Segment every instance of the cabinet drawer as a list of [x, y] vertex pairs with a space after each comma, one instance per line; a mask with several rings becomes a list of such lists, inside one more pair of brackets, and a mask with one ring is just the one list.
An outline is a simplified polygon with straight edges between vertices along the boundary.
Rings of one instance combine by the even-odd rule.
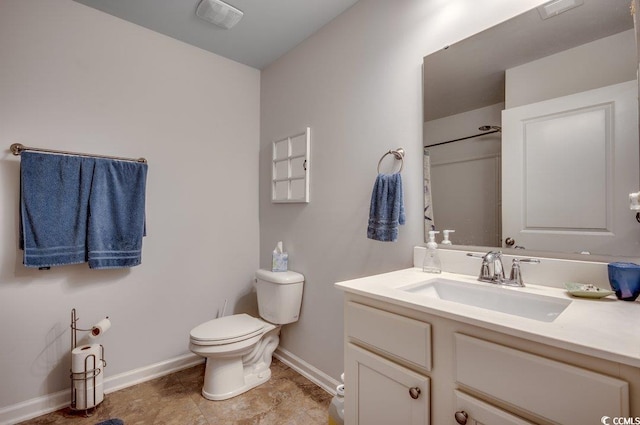
[[364, 343], [391, 355], [407, 361], [430, 371], [431, 367], [431, 326], [426, 323], [352, 302], [347, 302], [345, 316], [345, 325], [347, 337]]
[[455, 347], [456, 379], [458, 383], [486, 394], [491, 397], [518, 407], [556, 423], [565, 424], [580, 424], [599, 423], [601, 416], [620, 417], [629, 415], [629, 406], [628, 383], [597, 373], [464, 335], [455, 334]]
[[468, 416], [467, 425], [481, 425], [485, 424], [498, 425], [533, 425], [533, 424], [498, 408], [459, 391], [454, 391], [455, 395], [455, 412], [465, 412]]

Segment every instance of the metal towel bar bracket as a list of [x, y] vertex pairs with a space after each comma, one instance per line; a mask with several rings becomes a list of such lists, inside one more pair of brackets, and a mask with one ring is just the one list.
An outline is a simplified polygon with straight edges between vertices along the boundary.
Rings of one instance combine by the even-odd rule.
[[405, 152], [403, 148], [398, 148], [395, 150], [390, 150], [383, 155], [380, 159], [378, 163], [377, 170], [379, 174], [380, 172], [380, 166], [385, 157], [390, 154], [394, 156], [396, 160], [402, 161], [401, 162], [400, 168], [398, 172], [401, 172], [403, 168], [404, 164], [404, 158]]

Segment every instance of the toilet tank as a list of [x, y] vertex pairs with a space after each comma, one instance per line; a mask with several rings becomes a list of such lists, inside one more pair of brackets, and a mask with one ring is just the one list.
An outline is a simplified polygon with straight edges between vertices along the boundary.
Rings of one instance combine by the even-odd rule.
[[273, 324], [285, 324], [294, 322], [298, 320], [300, 311], [302, 297], [304, 277], [302, 274], [293, 271], [279, 272], [274, 272], [267, 270], [261, 269], [256, 272], [255, 288], [256, 286], [259, 313], [262, 318]]

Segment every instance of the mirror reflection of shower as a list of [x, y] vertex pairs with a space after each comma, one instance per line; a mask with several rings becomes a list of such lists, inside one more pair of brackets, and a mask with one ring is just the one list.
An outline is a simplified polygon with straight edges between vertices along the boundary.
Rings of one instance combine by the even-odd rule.
[[[424, 206], [425, 230], [456, 229], [455, 235], [460, 234], [460, 240], [475, 246], [501, 246], [501, 157], [502, 129], [498, 112], [486, 117], [460, 116], [450, 122], [438, 120], [432, 123], [441, 127], [429, 127], [430, 133], [457, 137], [450, 140], [444, 137], [430, 143], [426, 141], [423, 165], [424, 169], [425, 202]], [[459, 243], [454, 237], [454, 244]]]

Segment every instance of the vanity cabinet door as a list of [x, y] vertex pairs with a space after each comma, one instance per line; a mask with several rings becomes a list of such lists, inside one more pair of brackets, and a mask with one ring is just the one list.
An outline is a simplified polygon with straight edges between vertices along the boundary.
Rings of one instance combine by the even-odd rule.
[[469, 425], [533, 425], [532, 423], [515, 416], [498, 408], [459, 391], [454, 391], [455, 395], [455, 411], [452, 415], [452, 424]]
[[365, 350], [353, 344], [349, 343], [346, 350], [345, 373], [345, 423], [352, 425], [387, 425], [392, 424], [415, 425], [430, 425], [430, 382], [428, 378]]

